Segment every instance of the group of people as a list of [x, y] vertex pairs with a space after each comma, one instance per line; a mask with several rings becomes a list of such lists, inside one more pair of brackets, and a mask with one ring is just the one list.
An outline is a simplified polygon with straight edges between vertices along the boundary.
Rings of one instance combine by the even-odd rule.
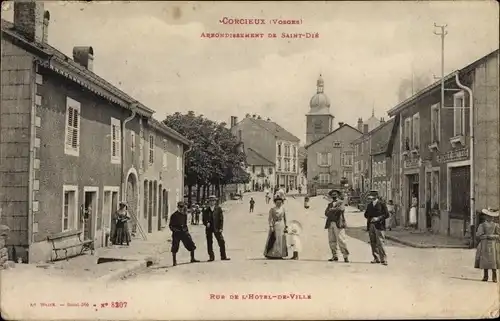
[[[213, 238], [215, 237], [219, 247], [221, 260], [230, 260], [226, 253], [225, 241], [223, 236], [224, 218], [223, 210], [217, 204], [217, 197], [211, 195], [208, 200], [208, 205], [202, 211], [202, 222], [205, 227], [205, 231], [207, 244], [207, 249], [209, 258], [208, 261], [210, 262], [215, 260], [215, 256], [213, 246]], [[170, 220], [169, 227], [172, 233], [172, 242], [171, 249], [173, 264], [175, 267], [177, 264], [177, 255], [179, 248], [181, 242], [190, 253], [191, 257], [191, 263], [200, 262], [195, 257], [196, 246], [189, 232], [187, 223], [188, 219], [187, 212], [185, 209], [185, 203], [181, 201], [177, 203], [177, 210], [171, 215]]]
[[[265, 244], [264, 255], [267, 259], [283, 259], [289, 256], [289, 247], [293, 253], [291, 259], [298, 260], [301, 248], [300, 235], [302, 228], [301, 224], [293, 219], [288, 226], [285, 206], [286, 196], [284, 189], [278, 189], [273, 196], [274, 205], [269, 211], [268, 222], [269, 230]], [[488, 281], [489, 277], [488, 271], [492, 269], [492, 280], [497, 283], [497, 271], [500, 267], [500, 225], [493, 220], [499, 217], [498, 210], [486, 209], [482, 211], [483, 221], [477, 228], [476, 236], [478, 243], [474, 267], [484, 271], [483, 281]], [[367, 221], [367, 227], [373, 260], [369, 263], [388, 265], [387, 256], [384, 245], [386, 225], [386, 221], [394, 216], [394, 205], [392, 201], [386, 202], [376, 196], [370, 196], [364, 215]], [[330, 200], [325, 211], [325, 228], [328, 232], [328, 239], [332, 256], [328, 261], [339, 262], [338, 250], [339, 248], [345, 262], [349, 262], [349, 252], [347, 244], [345, 209], [341, 191], [332, 189], [328, 194]], [[223, 236], [224, 218], [223, 210], [217, 204], [216, 196], [210, 196], [206, 207], [202, 209], [195, 206], [192, 212], [194, 217], [192, 222], [197, 222], [197, 215], [201, 214], [206, 236], [208, 257], [210, 262], [215, 260], [213, 245], [214, 236], [219, 246], [221, 260], [230, 260], [226, 253], [225, 241]], [[191, 262], [199, 262], [195, 257], [196, 246], [188, 230], [187, 221], [187, 212], [183, 201], [177, 203], [177, 210], [171, 215], [169, 227], [172, 232], [172, 251], [173, 266], [177, 265], [177, 253], [181, 242], [191, 254]], [[115, 228], [112, 237], [113, 244], [130, 243], [130, 237], [128, 231], [127, 222], [130, 218], [127, 211], [127, 204], [121, 203], [120, 208], [113, 217]], [[255, 200], [250, 198], [250, 213], [254, 210]]]

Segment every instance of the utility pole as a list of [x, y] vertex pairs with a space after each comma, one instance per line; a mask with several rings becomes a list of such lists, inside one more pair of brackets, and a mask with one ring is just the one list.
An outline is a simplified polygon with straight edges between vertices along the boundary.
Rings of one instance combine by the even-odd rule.
[[448, 33], [446, 30], [447, 24], [443, 25], [438, 25], [434, 22], [434, 27], [440, 29], [440, 32], [438, 32], [434, 31], [434, 34], [440, 36], [441, 38], [441, 107], [444, 107], [444, 96], [445, 88], [444, 61], [444, 49], [445, 37]]

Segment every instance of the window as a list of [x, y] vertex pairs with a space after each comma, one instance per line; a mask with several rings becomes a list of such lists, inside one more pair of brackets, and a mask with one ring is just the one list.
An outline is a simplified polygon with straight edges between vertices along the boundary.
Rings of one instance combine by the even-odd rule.
[[80, 103], [68, 97], [67, 96], [66, 103], [66, 127], [65, 134], [66, 132], [65, 141], [65, 154], [75, 156], [79, 156], [80, 126]]
[[167, 164], [168, 158], [167, 160], [168, 155], [167, 150], [167, 140], [165, 139], [163, 139], [163, 168], [167, 168]]
[[255, 173], [255, 167], [256, 166], [252, 165], [252, 173]]
[[341, 154], [341, 162], [342, 166], [352, 166], [353, 164], [353, 157], [352, 153], [347, 153], [345, 152]]
[[119, 164], [121, 158], [120, 149], [121, 135], [120, 131], [121, 123], [119, 119], [111, 118], [111, 163], [115, 164]]
[[293, 148], [293, 157], [297, 157], [297, 149], [295, 145]]
[[404, 148], [407, 152], [408, 151], [412, 149], [411, 138], [412, 138], [411, 133], [411, 118], [407, 118], [405, 119], [404, 130]]
[[432, 105], [431, 108], [431, 143], [439, 142], [440, 140], [440, 104], [438, 103], [439, 104]]
[[293, 171], [295, 174], [296, 170], [296, 163], [297, 162], [293, 161]]
[[453, 110], [454, 114], [454, 136], [461, 136], [465, 135], [465, 111], [464, 98], [464, 94], [465, 93], [461, 92], [454, 95], [454, 107], [455, 109]]
[[340, 141], [337, 141], [333, 142], [333, 147], [336, 148], [340, 148], [342, 147], [342, 143]]
[[330, 174], [328, 173], [320, 173], [319, 176], [319, 183], [322, 184], [326, 184], [330, 183]]
[[75, 226], [78, 222], [77, 199], [77, 195], [78, 187], [74, 186], [64, 185], [63, 188], [63, 202], [62, 225], [62, 232], [78, 228]]
[[276, 163], [278, 172], [279, 171], [281, 171], [281, 158], [277, 158], [277, 162]]
[[281, 156], [281, 145], [282, 144], [278, 143], [278, 156]]
[[265, 175], [264, 172], [264, 166], [261, 166], [260, 169], [260, 175]]
[[269, 175], [272, 175], [273, 173], [273, 169], [271, 166], [268, 170]]
[[181, 146], [179, 143], [177, 146], [177, 162], [176, 166], [178, 172], [179, 171], [181, 170], [181, 156], [182, 158], [181, 151]]
[[130, 136], [131, 144], [130, 142], [131, 150], [134, 151], [135, 151], [136, 143], [136, 136], [134, 131], [132, 131], [130, 132]]
[[149, 164], [153, 164], [154, 162], [154, 137], [153, 135], [149, 135]]
[[417, 114], [413, 115], [412, 122], [413, 122], [412, 129], [412, 141], [413, 145], [411, 146], [413, 150], [414, 149], [419, 149], [420, 147], [420, 126], [419, 122], [420, 116], [419, 118], [419, 113], [415, 113]]
[[317, 164], [320, 166], [330, 166], [331, 164], [331, 153], [317, 153]]

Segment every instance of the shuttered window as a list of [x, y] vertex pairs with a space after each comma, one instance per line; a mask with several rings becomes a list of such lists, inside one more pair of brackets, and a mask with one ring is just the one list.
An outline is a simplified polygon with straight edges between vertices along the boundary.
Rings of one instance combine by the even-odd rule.
[[464, 94], [465, 93], [461, 92], [454, 95], [454, 130], [454, 136], [466, 135], [465, 134], [465, 117], [464, 98]]
[[154, 162], [154, 137], [155, 136], [151, 135], [149, 137], [149, 164], [153, 164]]
[[67, 96], [66, 107], [66, 129], [65, 131], [66, 135], [65, 140], [65, 154], [75, 156], [79, 156], [80, 130], [80, 103], [68, 97]]
[[165, 139], [163, 139], [163, 168], [167, 169], [167, 154], [168, 156], [167, 151], [167, 140]]
[[121, 155], [120, 151], [121, 143], [121, 123], [119, 119], [111, 118], [111, 163], [115, 164], [119, 164], [120, 163]]

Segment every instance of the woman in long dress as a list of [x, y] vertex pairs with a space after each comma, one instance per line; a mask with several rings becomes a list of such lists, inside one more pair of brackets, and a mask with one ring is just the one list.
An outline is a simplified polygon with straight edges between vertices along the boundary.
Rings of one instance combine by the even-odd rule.
[[492, 220], [494, 219], [492, 218], [500, 216], [498, 210], [483, 209], [481, 213], [485, 215], [485, 221], [480, 224], [477, 229], [476, 237], [479, 241], [477, 248], [474, 267], [483, 270], [483, 277], [482, 281], [488, 281], [488, 270], [492, 270], [492, 278], [493, 282], [497, 282], [497, 269], [500, 269], [500, 226]]
[[119, 209], [116, 213], [116, 239], [114, 244], [121, 245], [124, 243], [128, 246], [131, 240], [130, 234], [128, 228], [128, 222], [130, 218], [127, 210], [128, 208], [126, 204], [120, 202]]
[[264, 256], [269, 259], [282, 259], [288, 256], [287, 246], [286, 239], [286, 228], [287, 230], [285, 209], [283, 206], [283, 199], [278, 193], [274, 198], [275, 207], [271, 208], [269, 212], [269, 217], [268, 221], [269, 225], [269, 231], [264, 252]]
[[412, 201], [412, 202], [409, 214], [409, 226], [415, 228], [417, 225], [417, 216], [418, 200], [416, 196], [413, 196]]

